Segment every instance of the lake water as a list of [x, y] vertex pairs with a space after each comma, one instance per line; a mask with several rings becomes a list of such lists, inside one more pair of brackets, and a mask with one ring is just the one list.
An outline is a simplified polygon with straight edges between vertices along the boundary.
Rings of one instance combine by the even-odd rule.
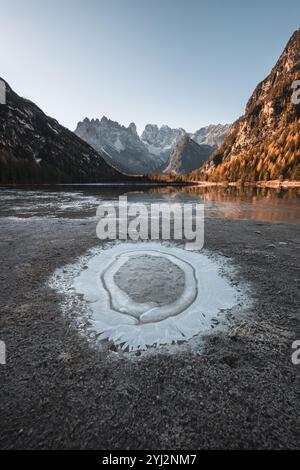
[[23, 188], [5, 187], [0, 188], [0, 217], [11, 216], [23, 218], [32, 217], [59, 217], [74, 218], [93, 217], [99, 204], [105, 202], [112, 202], [117, 201], [119, 196], [127, 196], [129, 202], [142, 202], [146, 204], [154, 202], [179, 203], [196, 202], [205, 204], [205, 216], [236, 219], [247, 219], [276, 222], [300, 223], [300, 189], [295, 189], [247, 188], [242, 189], [233, 187], [226, 188], [220, 187], [172, 187], [136, 186], [82, 185], [65, 185], [59, 186], [27, 187]]

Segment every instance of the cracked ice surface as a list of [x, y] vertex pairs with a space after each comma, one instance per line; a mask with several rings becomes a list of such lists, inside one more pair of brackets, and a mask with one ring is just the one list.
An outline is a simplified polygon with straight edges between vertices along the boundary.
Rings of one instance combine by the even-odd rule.
[[89, 324], [100, 340], [110, 340], [117, 346], [130, 350], [146, 349], [151, 346], [165, 345], [189, 339], [196, 335], [210, 333], [215, 320], [221, 324], [224, 316], [223, 310], [230, 309], [238, 303], [238, 295], [236, 290], [227, 279], [219, 274], [220, 263], [201, 253], [187, 251], [182, 248], [164, 245], [157, 242], [139, 243], [120, 243], [108, 249], [95, 251], [84, 260], [84, 270], [81, 262], [66, 268], [55, 274], [55, 279], [52, 285], [69, 296], [80, 295], [90, 313]]

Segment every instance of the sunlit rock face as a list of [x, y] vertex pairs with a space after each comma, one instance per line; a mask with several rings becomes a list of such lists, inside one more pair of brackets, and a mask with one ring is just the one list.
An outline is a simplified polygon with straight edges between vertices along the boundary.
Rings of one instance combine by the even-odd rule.
[[218, 262], [201, 253], [187, 251], [181, 248], [161, 244], [157, 242], [140, 242], [115, 244], [111, 248], [94, 250], [76, 263], [60, 269], [54, 275], [50, 284], [65, 295], [64, 309], [66, 314], [73, 316], [76, 309], [77, 323], [81, 331], [90, 331], [99, 341], [108, 340], [124, 350], [131, 351], [140, 350], [187, 341], [196, 335], [201, 336], [209, 334], [215, 329], [226, 327], [226, 311], [237, 305], [239, 294], [226, 277], [219, 275], [220, 266], [224, 268], [218, 257]]

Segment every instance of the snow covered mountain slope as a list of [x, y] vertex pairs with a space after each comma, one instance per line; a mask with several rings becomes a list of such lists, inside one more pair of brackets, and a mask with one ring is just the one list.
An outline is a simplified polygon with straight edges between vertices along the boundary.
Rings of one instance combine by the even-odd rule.
[[151, 154], [164, 156], [167, 163], [170, 156], [172, 150], [176, 145], [182, 138], [186, 133], [185, 129], [179, 128], [173, 129], [166, 125], [161, 126], [160, 128], [154, 124], [147, 124], [141, 136], [141, 140], [146, 146]]
[[231, 125], [229, 124], [222, 125], [221, 123], [216, 125], [212, 124], [198, 130], [193, 134], [191, 136], [192, 139], [199, 144], [204, 144], [219, 147], [223, 143], [229, 132]]
[[137, 134], [135, 123], [131, 123], [128, 127], [123, 126], [116, 122], [109, 119], [104, 116], [101, 120], [97, 119], [90, 120], [86, 118], [81, 122], [78, 123], [75, 133], [77, 135], [87, 142], [98, 151], [101, 151], [105, 159], [121, 170], [125, 171], [132, 174], [145, 174], [153, 172], [160, 172], [166, 166], [166, 158], [158, 154], [150, 153], [147, 147]]
[[[128, 127], [121, 125], [117, 122], [111, 120], [104, 116], [101, 120], [85, 118], [83, 121], [78, 123], [75, 134], [84, 140], [103, 155], [107, 162], [113, 165], [120, 170], [130, 174], [138, 174], [161, 173], [168, 167], [168, 171], [172, 171], [172, 167], [171, 157], [174, 150], [183, 137], [187, 136], [195, 141], [199, 146], [204, 145], [202, 155], [206, 155], [210, 153], [209, 145], [212, 151], [218, 146], [227, 133], [228, 126], [216, 125], [207, 126], [192, 134], [187, 133], [183, 128], [177, 128], [173, 129], [166, 125], [159, 127], [155, 124], [147, 124], [141, 136], [138, 135], [135, 124], [131, 123]], [[183, 162], [180, 168], [185, 171], [186, 167]], [[183, 159], [186, 152], [181, 153]], [[192, 143], [187, 147], [191, 148]]]

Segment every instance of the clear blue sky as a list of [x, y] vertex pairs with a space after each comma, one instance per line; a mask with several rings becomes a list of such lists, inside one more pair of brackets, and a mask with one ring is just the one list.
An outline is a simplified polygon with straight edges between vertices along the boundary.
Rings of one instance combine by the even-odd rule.
[[192, 131], [210, 123], [231, 122], [243, 113], [246, 102], [257, 83], [266, 76], [274, 64], [293, 31], [300, 27], [300, 0], [253, 0], [249, 1], [221, 0], [28, 0], [0, 0], [1, 33], [0, 52], [0, 74], [21, 95], [31, 99], [46, 112], [73, 130], [78, 120], [105, 115], [126, 125], [132, 121], [136, 122], [139, 131], [148, 123], [166, 124]]

